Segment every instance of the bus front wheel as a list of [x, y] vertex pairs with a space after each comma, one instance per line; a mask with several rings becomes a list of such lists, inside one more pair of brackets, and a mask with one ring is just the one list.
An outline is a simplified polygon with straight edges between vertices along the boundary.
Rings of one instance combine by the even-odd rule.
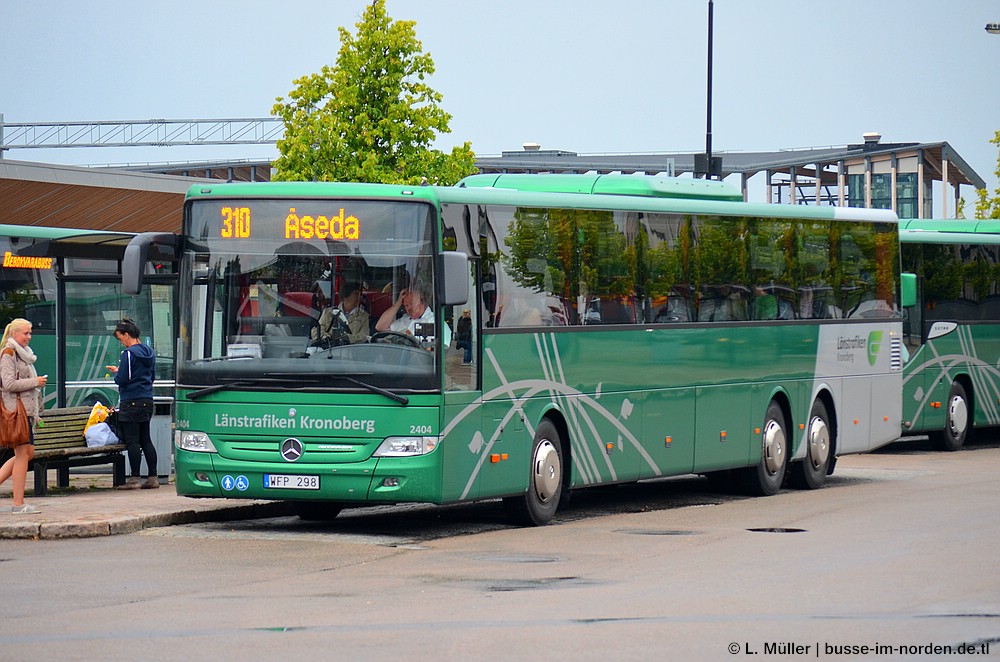
[[528, 490], [522, 495], [504, 498], [503, 502], [508, 518], [515, 524], [534, 526], [544, 525], [552, 520], [559, 505], [562, 492], [563, 471], [562, 460], [562, 445], [558, 431], [550, 420], [545, 419], [539, 425], [535, 435], [532, 449]]
[[800, 489], [817, 489], [823, 486], [829, 473], [833, 439], [833, 433], [826, 408], [822, 401], [816, 400], [813, 405], [810, 413], [806, 439], [807, 449], [806, 456], [801, 462], [797, 462], [792, 465], [790, 475], [790, 482], [793, 487]]
[[739, 470], [740, 485], [745, 493], [755, 496], [769, 496], [778, 492], [784, 479], [787, 466], [787, 439], [785, 417], [779, 404], [772, 400], [767, 409], [761, 435], [761, 458], [757, 465]]
[[940, 450], [949, 451], [955, 451], [960, 449], [968, 439], [972, 428], [969, 402], [964, 388], [960, 382], [954, 382], [951, 387], [948, 398], [946, 413], [946, 420], [944, 429], [929, 435], [934, 446]]

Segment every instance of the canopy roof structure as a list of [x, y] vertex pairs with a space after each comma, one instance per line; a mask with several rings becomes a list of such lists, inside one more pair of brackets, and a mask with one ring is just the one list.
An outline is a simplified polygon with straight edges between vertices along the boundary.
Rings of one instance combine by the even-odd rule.
[[[878, 134], [865, 134], [863, 143], [844, 146], [764, 152], [720, 152], [723, 178], [738, 176], [743, 199], [749, 199], [748, 179], [762, 173], [766, 176], [767, 202], [892, 208], [902, 217], [948, 217], [950, 192], [954, 192], [954, 212], [963, 186], [984, 188], [986, 183], [947, 142], [923, 143], [881, 143]], [[105, 168], [56, 165], [0, 159], [0, 224], [90, 229], [117, 232], [179, 232], [183, 197], [192, 184], [210, 181], [269, 181], [271, 162], [239, 160], [206, 163], [166, 164]], [[533, 144], [526, 144], [523, 150], [503, 152], [500, 156], [479, 156], [475, 162], [481, 174], [552, 173], [641, 173], [680, 176], [694, 172], [696, 153], [584, 154], [563, 150], [543, 150]], [[935, 183], [940, 185], [941, 213], [931, 210], [931, 198]]]

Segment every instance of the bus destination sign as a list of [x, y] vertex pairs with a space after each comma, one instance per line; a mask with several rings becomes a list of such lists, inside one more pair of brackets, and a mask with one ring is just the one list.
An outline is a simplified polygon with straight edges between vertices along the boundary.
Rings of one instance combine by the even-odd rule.
[[[311, 239], [328, 240], [359, 240], [361, 236], [360, 222], [357, 216], [348, 213], [343, 206], [329, 214], [300, 213], [295, 206], [290, 206], [284, 219], [283, 228], [283, 239], [288, 240], [307, 240]], [[247, 206], [226, 206], [221, 208], [220, 237], [224, 239], [248, 239], [254, 237], [255, 224], [252, 209]], [[266, 226], [273, 226], [273, 222], [268, 222]]]

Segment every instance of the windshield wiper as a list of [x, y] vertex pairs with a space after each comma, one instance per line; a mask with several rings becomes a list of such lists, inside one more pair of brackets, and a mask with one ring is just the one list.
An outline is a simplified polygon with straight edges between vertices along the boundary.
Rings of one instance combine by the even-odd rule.
[[[344, 380], [359, 386], [369, 391], [383, 396], [393, 400], [403, 405], [408, 405], [409, 400], [407, 397], [394, 392], [366, 382], [345, 374], [315, 374], [311, 375], [307, 373], [303, 374], [294, 373], [264, 373], [269, 376], [278, 374], [283, 375], [294, 376], [295, 379], [290, 381], [300, 381], [304, 378], [312, 377], [319, 381], [325, 381], [331, 378]], [[369, 375], [372, 373], [356, 373], [355, 374]]]
[[215, 392], [222, 390], [228, 389], [235, 386], [242, 386], [246, 384], [246, 382], [233, 381], [235, 382], [227, 382], [199, 389], [188, 393], [187, 398], [191, 400], [196, 400]]
[[243, 380], [239, 380], [217, 384], [199, 389], [191, 392], [187, 394], [188, 399], [195, 400], [215, 392], [239, 386], [239, 387], [248, 386], [259, 383], [272, 383], [295, 384], [300, 384], [302, 380], [294, 379], [270, 378], [272, 379], [256, 379], [252, 381]]
[[360, 386], [372, 392], [389, 398], [405, 406], [409, 401], [407, 397], [382, 388], [345, 375], [337, 375], [345, 380]]
[[[186, 397], [191, 400], [196, 400], [215, 392], [235, 387], [247, 386], [260, 383], [270, 383], [301, 384], [303, 379], [311, 376], [307, 374], [300, 375], [296, 374], [294, 378], [288, 377], [279, 377], [271, 376], [275, 373], [268, 373], [264, 379], [256, 379], [252, 381], [240, 380], [213, 385], [189, 392]], [[388, 398], [403, 405], [408, 405], [409, 400], [407, 397], [347, 375], [314, 375], [318, 381], [324, 381], [332, 377], [339, 378], [359, 386], [365, 389]]]

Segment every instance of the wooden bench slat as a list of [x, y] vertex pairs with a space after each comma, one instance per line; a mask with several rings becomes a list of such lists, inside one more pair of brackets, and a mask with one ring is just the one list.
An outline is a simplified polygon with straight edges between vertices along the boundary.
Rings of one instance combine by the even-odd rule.
[[122, 452], [127, 447], [122, 444], [90, 448], [86, 444], [84, 429], [93, 408], [84, 406], [49, 410], [41, 412], [45, 427], [35, 429], [34, 436], [35, 451], [32, 465], [35, 476], [35, 496], [44, 496], [47, 491], [47, 471], [51, 468], [57, 469], [57, 483], [62, 486], [68, 485], [69, 467], [74, 466], [112, 463], [114, 470], [114, 486], [124, 484], [124, 459]]
[[107, 454], [119, 453], [127, 448], [124, 444], [117, 444], [99, 447], [92, 447], [65, 449], [54, 449], [36, 450], [33, 458], [40, 459], [75, 456]]

